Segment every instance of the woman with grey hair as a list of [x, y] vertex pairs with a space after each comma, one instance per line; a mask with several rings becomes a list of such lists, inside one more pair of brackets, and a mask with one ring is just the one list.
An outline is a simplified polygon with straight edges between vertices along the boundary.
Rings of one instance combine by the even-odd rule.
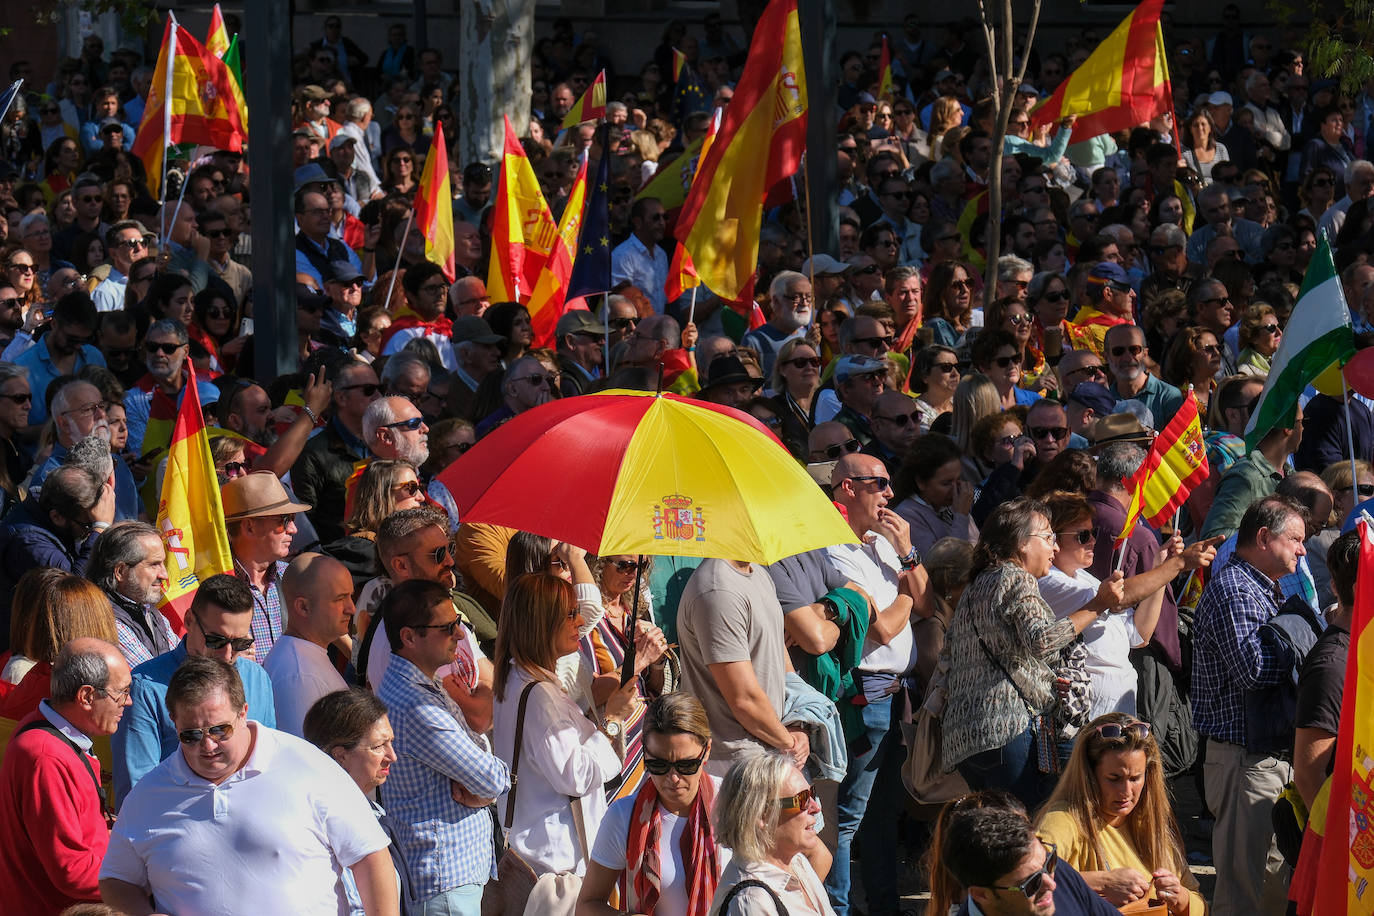
[[717, 805], [716, 837], [719, 843], [732, 849], [732, 860], [722, 874], [710, 911], [713, 916], [775, 916], [780, 913], [835, 916], [822, 882], [831, 865], [831, 855], [816, 833], [820, 801], [787, 754], [771, 751], [736, 762], [724, 779]]

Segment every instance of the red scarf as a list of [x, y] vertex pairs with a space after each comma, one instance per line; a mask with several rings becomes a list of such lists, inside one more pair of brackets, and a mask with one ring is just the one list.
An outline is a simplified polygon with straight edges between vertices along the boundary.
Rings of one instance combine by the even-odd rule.
[[[661, 836], [661, 813], [656, 789], [651, 778], [646, 778], [635, 798], [631, 816], [626, 851], [626, 868], [621, 877], [620, 894], [622, 901], [628, 901], [629, 912], [652, 914], [660, 898], [659, 843]], [[707, 916], [717, 887], [720, 870], [710, 816], [714, 801], [711, 777], [702, 770], [698, 792], [688, 816], [688, 822], [680, 841], [681, 858], [686, 872], [688, 895], [687, 916]]]
[[442, 315], [431, 321], [426, 321], [407, 306], [397, 313], [388, 329], [384, 331], [381, 345], [384, 349], [390, 340], [398, 331], [408, 328], [422, 328], [425, 336], [433, 335], [445, 338], [451, 338], [452, 322], [448, 317]]

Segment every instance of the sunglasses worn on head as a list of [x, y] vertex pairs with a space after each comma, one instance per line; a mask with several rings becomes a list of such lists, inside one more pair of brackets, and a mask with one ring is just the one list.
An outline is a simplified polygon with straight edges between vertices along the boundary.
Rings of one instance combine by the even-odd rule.
[[218, 742], [222, 742], [233, 736], [235, 729], [231, 722], [219, 725], [212, 726], [203, 729], [199, 728], [189, 729], [178, 732], [178, 739], [182, 744], [191, 745], [200, 744], [207, 736]]
[[644, 766], [647, 772], [655, 776], [665, 776], [672, 770], [676, 770], [678, 774], [685, 776], [691, 776], [697, 773], [704, 762], [707, 752], [704, 748], [698, 757], [674, 760], [669, 760], [650, 756], [646, 754], [643, 757]]
[[1146, 722], [1136, 721], [1127, 724], [1107, 723], [1097, 726], [1095, 732], [1102, 737], [1108, 739], [1121, 739], [1132, 733], [1141, 739], [1147, 738], [1151, 733], [1151, 725]]
[[851, 438], [840, 444], [827, 446], [824, 451], [828, 459], [834, 460], [838, 460], [842, 455], [851, 454], [859, 451], [862, 446], [860, 442], [855, 438]]

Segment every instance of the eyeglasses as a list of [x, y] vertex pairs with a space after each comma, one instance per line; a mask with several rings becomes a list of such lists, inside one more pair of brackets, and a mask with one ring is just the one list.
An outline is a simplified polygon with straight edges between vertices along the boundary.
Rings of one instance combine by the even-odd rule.
[[1135, 721], [1127, 724], [1111, 723], [1105, 723], [1096, 727], [1095, 732], [1102, 737], [1111, 740], [1125, 738], [1132, 733], [1138, 738], [1143, 740], [1151, 734], [1151, 727], [1149, 723], [1141, 721]]
[[841, 456], [858, 452], [862, 446], [860, 442], [855, 438], [850, 438], [842, 443], [828, 446], [823, 450], [828, 459], [835, 460], [839, 459]]
[[990, 890], [1018, 890], [1028, 899], [1034, 899], [1042, 890], [1046, 876], [1053, 877], [1058, 862], [1056, 844], [1046, 843], [1048, 852], [1044, 865], [1037, 871], [1020, 884], [1007, 886], [989, 885]]
[[886, 349], [890, 349], [895, 339], [893, 336], [882, 336], [876, 337], [853, 338], [853, 343], [875, 348], [880, 346]]
[[340, 386], [338, 390], [342, 391], [361, 390], [365, 397], [371, 397], [379, 392], [380, 388], [379, 384], [369, 383], [352, 385]]
[[616, 560], [611, 563], [619, 572], [626, 573], [639, 570], [646, 565], [644, 561], [626, 560]]
[[1140, 345], [1124, 345], [1111, 348], [1111, 355], [1114, 357], [1121, 357], [1128, 353], [1133, 357], [1139, 357], [1144, 351], [1144, 347]]
[[63, 416], [77, 415], [86, 416], [92, 416], [98, 411], [103, 412], [103, 402], [93, 402], [77, 407], [69, 409], [63, 412]]
[[1359, 495], [1364, 498], [1374, 497], [1374, 484], [1359, 484], [1356, 488]]
[[809, 787], [794, 795], [776, 799], [776, 805], [785, 814], [799, 813], [807, 809], [817, 798], [813, 789]]
[[1081, 529], [1073, 532], [1065, 532], [1057, 536], [1061, 540], [1068, 539], [1077, 542], [1080, 546], [1085, 546], [1095, 540], [1095, 533], [1090, 529]]
[[541, 385], [551, 385], [556, 381], [553, 375], [533, 375], [518, 378], [514, 380], [525, 382], [537, 387]]
[[784, 365], [789, 365], [796, 369], [811, 368], [819, 368], [822, 362], [819, 357], [797, 357], [784, 361]]
[[421, 486], [417, 481], [411, 480], [393, 486], [394, 490], [402, 491], [409, 497], [414, 497], [421, 492]]
[[670, 770], [674, 770], [681, 775], [688, 776], [696, 774], [704, 762], [708, 750], [704, 748], [697, 758], [670, 760], [648, 756], [646, 753], [642, 758], [645, 769], [653, 776], [663, 776], [668, 774]]
[[1066, 427], [1042, 427], [1035, 426], [1027, 428], [1033, 439], [1049, 439], [1060, 440], [1067, 436], [1069, 431]]
[[219, 725], [211, 726], [204, 729], [198, 728], [185, 730], [178, 732], [178, 738], [181, 743], [187, 745], [199, 745], [207, 735], [217, 742], [224, 742], [233, 735], [235, 730], [231, 722]]
[[108, 688], [96, 688], [97, 692], [113, 701], [118, 706], [124, 706], [131, 694], [132, 688], [132, 684], [121, 691], [115, 691]]
[[1030, 536], [1042, 538], [1051, 545], [1058, 545], [1058, 536], [1053, 532], [1033, 532]]
[[919, 425], [919, 415], [915, 412], [908, 414], [900, 414], [892, 417], [874, 414], [873, 419], [889, 422], [901, 428], [905, 428], [909, 425]]
[[382, 428], [388, 428], [403, 429], [407, 431], [414, 431], [419, 429], [424, 423], [423, 417], [412, 417], [412, 418], [387, 424], [383, 424]]
[[417, 625], [409, 628], [419, 631], [424, 631], [434, 629], [443, 631], [446, 636], [453, 636], [462, 622], [460, 617], [455, 617], [452, 621], [442, 624], [433, 624]]
[[[131, 276], [128, 282], [133, 283], [149, 283], [156, 279], [157, 275], [157, 271], [155, 269], [153, 272], [145, 274], [141, 276]], [[142, 247], [147, 248], [146, 244]]]
[[860, 476], [853, 476], [846, 478], [851, 481], [872, 482], [876, 484], [879, 491], [886, 490], [890, 483], [889, 478], [884, 476], [866, 475]]
[[1090, 366], [1084, 366], [1066, 373], [1066, 375], [1070, 376], [1081, 373], [1096, 377], [1105, 377], [1106, 374], [1103, 366], [1099, 365], [1092, 365]]
[[794, 305], [805, 303], [811, 303], [815, 301], [813, 294], [803, 293], [796, 293], [782, 296], [781, 298], [789, 302]]
[[170, 356], [180, 349], [184, 344], [173, 342], [150, 341], [146, 342], [145, 346], [146, 352], [150, 355], [159, 353]]

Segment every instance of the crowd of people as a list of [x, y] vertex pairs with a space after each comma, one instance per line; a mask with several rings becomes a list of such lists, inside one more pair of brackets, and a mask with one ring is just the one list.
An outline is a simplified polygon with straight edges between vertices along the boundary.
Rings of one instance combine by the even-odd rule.
[[[887, 33], [893, 91], [880, 93], [884, 37], [839, 58], [836, 138], [837, 204], [836, 248], [818, 251], [803, 200], [768, 207], [758, 241], [756, 327], [707, 289], [669, 299], [676, 179], [740, 77], [750, 40], [717, 14], [672, 23], [635, 73], [615, 70], [604, 37], [559, 18], [533, 48], [531, 116], [520, 138], [554, 217], [560, 217], [582, 160], [608, 159], [612, 291], [564, 314], [544, 347], [525, 304], [491, 301], [493, 164], [451, 156], [456, 277], [429, 261], [410, 209], [438, 124], [453, 142], [462, 87], [437, 48], [413, 48], [397, 23], [374, 59], [333, 14], [293, 62], [297, 371], [255, 379], [250, 179], [241, 151], [175, 152], [161, 204], [131, 147], [141, 123], [157, 48], [109, 49], [93, 34], [69, 60], [11, 62], [24, 86], [0, 125], [0, 713], [12, 726], [0, 765], [0, 891], [7, 911], [47, 915], [266, 912], [385, 914], [901, 914], [911, 877], [929, 887], [928, 914], [1108, 913], [1152, 903], [1177, 916], [1284, 913], [1297, 853], [1275, 828], [1275, 801], [1304, 821], [1333, 766], [1359, 546], [1353, 524], [1374, 494], [1374, 400], [1308, 389], [1293, 423], [1244, 439], [1319, 240], [1325, 233], [1360, 348], [1374, 344], [1374, 166], [1365, 157], [1374, 97], [1315, 77], [1294, 38], [1246, 28], [1233, 4], [1211, 36], [1165, 24], [1175, 109], [1120, 134], [1077, 138], [1073, 117], [1033, 133], [1029, 111], [1082, 63], [1103, 36], [1086, 27], [1049, 51], [1037, 39], [1000, 152], [977, 22], [926, 24], [913, 12]], [[656, 387], [753, 417], [773, 434], [841, 512], [855, 540], [775, 561], [599, 555], [531, 532], [465, 520], [440, 475], [501, 424], [557, 399]], [[194, 375], [218, 481], [233, 569], [203, 580], [183, 618], [159, 607], [172, 576], [158, 512], [173, 421]], [[1124, 485], [1189, 396], [1201, 412], [1210, 473], [1162, 531], [1143, 522], [1117, 547], [1131, 497]], [[1217, 872], [1204, 900], [1166, 780], [1193, 780], [1202, 800], [1188, 823]], [[608, 86], [605, 123], [562, 128], [565, 115], [602, 69]], [[992, 161], [1000, 155], [1003, 213], [979, 212]], [[1001, 233], [993, 290], [984, 289], [989, 232]], [[1310, 875], [1291, 883], [1294, 912], [1310, 912]], [[529, 485], [561, 499], [555, 474]]]

